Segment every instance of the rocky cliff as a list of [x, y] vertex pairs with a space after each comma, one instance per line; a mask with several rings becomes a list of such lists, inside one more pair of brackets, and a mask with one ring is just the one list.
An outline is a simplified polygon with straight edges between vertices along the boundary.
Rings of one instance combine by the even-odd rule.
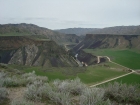
[[72, 49], [77, 52], [81, 50], [82, 49], [88, 48], [92, 49], [99, 48], [117, 48], [121, 49], [126, 48], [133, 48], [140, 49], [140, 35], [119, 35], [103, 34], [87, 34], [84, 40]]
[[23, 65], [36, 66], [42, 66], [47, 67], [51, 66], [55, 67], [62, 66], [77, 66], [77, 65], [74, 60], [70, 57], [64, 49], [58, 45], [53, 41], [49, 40], [37, 40], [33, 38], [21, 36], [1, 36], [0, 39], [0, 63], [15, 64]]

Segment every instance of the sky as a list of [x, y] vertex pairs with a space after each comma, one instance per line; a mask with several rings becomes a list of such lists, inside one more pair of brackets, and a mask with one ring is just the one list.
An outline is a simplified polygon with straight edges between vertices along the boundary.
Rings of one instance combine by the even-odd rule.
[[0, 0], [0, 24], [10, 24], [8, 23], [15, 24], [24, 23], [35, 24], [39, 26], [44, 27], [51, 29], [55, 29], [74, 28], [80, 28], [78, 27], [85, 28], [100, 28], [116, 26], [125, 26], [136, 25], [140, 25], [140, 0]]

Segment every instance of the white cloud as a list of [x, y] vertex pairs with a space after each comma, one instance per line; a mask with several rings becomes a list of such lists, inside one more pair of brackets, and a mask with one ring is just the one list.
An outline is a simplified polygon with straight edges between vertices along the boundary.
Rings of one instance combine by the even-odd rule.
[[100, 27], [104, 27], [120, 25], [139, 25], [140, 23], [140, 0], [0, 0], [0, 11], [1, 9], [0, 18], [0, 24], [13, 23], [23, 23], [21, 22], [29, 23], [38, 24], [36, 25], [42, 26], [53, 29], [67, 28], [70, 27], [89, 27], [93, 28]]

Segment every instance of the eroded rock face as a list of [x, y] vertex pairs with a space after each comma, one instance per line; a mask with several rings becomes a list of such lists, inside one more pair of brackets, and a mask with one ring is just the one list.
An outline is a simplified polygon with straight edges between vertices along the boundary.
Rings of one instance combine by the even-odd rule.
[[73, 48], [74, 51], [77, 52], [82, 49], [89, 48], [93, 49], [100, 48], [117, 48], [121, 49], [126, 48], [135, 48], [140, 49], [140, 42], [139, 44], [140, 39], [140, 35], [118, 35], [102, 34], [88, 34], [83, 41]]
[[29, 45], [25, 47], [25, 51], [26, 55], [25, 53], [26, 59], [25, 65], [32, 65], [33, 60], [34, 60], [38, 52], [38, 47], [33, 44], [34, 45]]
[[10, 64], [23, 64], [23, 61], [22, 50], [20, 49], [16, 51], [11, 58], [7, 63]]
[[18, 49], [12, 57], [8, 63], [11, 64], [19, 64], [28, 65], [32, 65], [33, 60], [34, 60], [38, 52], [38, 47], [33, 44], [34, 45], [28, 45]]
[[8, 41], [8, 37], [3, 37], [1, 38], [0, 39], [0, 63], [13, 64], [23, 65], [34, 66], [42, 66], [46, 67], [59, 66], [77, 66], [76, 62], [70, 57], [69, 56], [65, 50], [63, 49], [53, 41], [49, 40], [50, 41], [45, 41], [29, 39], [26, 37], [9, 37], [9, 39]]

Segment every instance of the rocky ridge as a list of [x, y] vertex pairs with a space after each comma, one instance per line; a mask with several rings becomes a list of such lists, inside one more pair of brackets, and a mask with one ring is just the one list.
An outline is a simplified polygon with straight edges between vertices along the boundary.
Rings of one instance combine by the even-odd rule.
[[22, 36], [1, 36], [0, 39], [0, 63], [13, 64], [23, 65], [34, 66], [52, 67], [57, 67], [62, 66], [60, 67], [69, 66], [77, 66], [76, 62], [69, 56], [65, 50], [54, 42], [55, 41], [49, 40], [37, 40]]

